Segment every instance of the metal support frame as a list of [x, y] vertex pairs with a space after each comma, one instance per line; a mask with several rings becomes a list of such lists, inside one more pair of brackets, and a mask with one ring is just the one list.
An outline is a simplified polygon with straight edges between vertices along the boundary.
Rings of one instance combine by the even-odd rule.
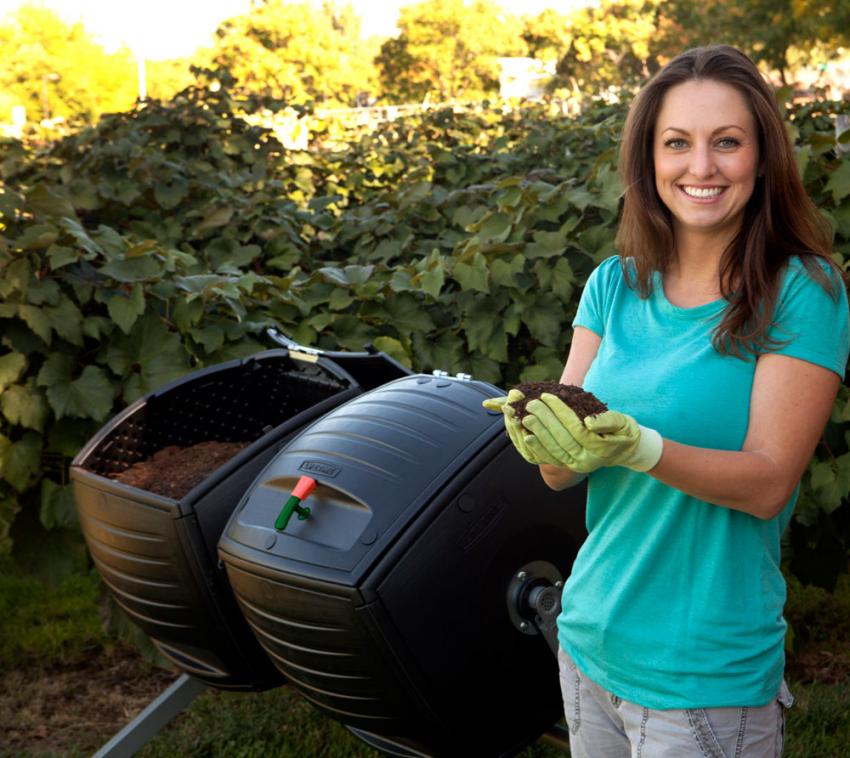
[[131, 721], [94, 754], [93, 758], [128, 758], [133, 755], [207, 689], [207, 684], [184, 673]]

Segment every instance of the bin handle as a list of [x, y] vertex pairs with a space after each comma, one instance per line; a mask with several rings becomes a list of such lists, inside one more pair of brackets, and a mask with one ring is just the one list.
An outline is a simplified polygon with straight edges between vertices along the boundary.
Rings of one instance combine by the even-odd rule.
[[293, 514], [297, 513], [299, 520], [306, 520], [312, 513], [311, 508], [300, 504], [310, 495], [317, 485], [317, 481], [311, 477], [301, 476], [287, 501], [276, 518], [274, 526], [276, 530], [281, 531], [285, 530]]
[[323, 355], [324, 351], [315, 348], [304, 346], [293, 340], [288, 336], [279, 330], [273, 327], [268, 327], [266, 330], [267, 335], [278, 344], [292, 351], [317, 357]]

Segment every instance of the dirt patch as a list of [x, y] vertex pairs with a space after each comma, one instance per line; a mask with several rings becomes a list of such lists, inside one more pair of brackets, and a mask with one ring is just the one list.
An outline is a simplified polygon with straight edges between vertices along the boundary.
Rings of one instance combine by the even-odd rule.
[[[0, 755], [33, 756], [47, 753], [77, 757], [89, 756], [101, 747], [176, 679], [178, 674], [156, 667], [132, 648], [123, 646], [108, 654], [93, 654], [72, 665], [54, 667], [48, 671], [21, 669], [0, 672]], [[827, 646], [813, 646], [797, 655], [789, 656], [785, 675], [790, 682], [836, 684], [850, 678], [850, 640], [841, 639]]]
[[155, 453], [149, 458], [133, 465], [124, 471], [111, 476], [114, 480], [151, 492], [175, 499], [182, 497], [250, 443], [246, 442], [231, 442], [208, 441], [187, 447], [171, 445]]
[[525, 406], [530, 401], [539, 397], [544, 393], [549, 393], [558, 397], [575, 412], [578, 417], [583, 421], [586, 416], [596, 415], [608, 410], [607, 406], [603, 403], [593, 394], [573, 385], [564, 385], [554, 381], [521, 383], [515, 388], [525, 395], [525, 399], [514, 405], [518, 419], [522, 419], [527, 413]]
[[836, 684], [850, 679], [850, 640], [843, 645], [839, 644], [828, 649], [822, 648], [815, 648], [802, 651], [796, 654], [788, 654], [786, 658], [786, 677], [803, 683], [809, 683], [818, 682], [826, 684]]
[[123, 647], [109, 654], [92, 655], [72, 665], [56, 667], [44, 672], [22, 669], [3, 672], [0, 690], [0, 752], [24, 751], [35, 754], [50, 752], [89, 755], [104, 744], [177, 678], [177, 674], [156, 667], [132, 649]]

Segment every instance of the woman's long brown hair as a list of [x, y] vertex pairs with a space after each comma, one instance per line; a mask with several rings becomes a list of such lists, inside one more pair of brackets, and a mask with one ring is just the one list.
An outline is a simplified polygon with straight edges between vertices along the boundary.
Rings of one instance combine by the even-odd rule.
[[[671, 87], [692, 80], [710, 80], [730, 85], [741, 91], [758, 125], [761, 172], [745, 210], [740, 230], [724, 252], [720, 264], [720, 291], [729, 302], [713, 335], [713, 344], [719, 352], [743, 358], [777, 346], [767, 335], [773, 319], [782, 274], [791, 256], [799, 255], [811, 276], [836, 297], [844, 281], [842, 272], [830, 258], [832, 231], [805, 191], [795, 161], [793, 149], [771, 89], [751, 60], [736, 48], [718, 45], [691, 49], [674, 58], [644, 86], [633, 101], [625, 123], [618, 165], [625, 188], [624, 205], [616, 241], [623, 259], [624, 275], [643, 298], [651, 294], [653, 271], [666, 272], [676, 253], [671, 214], [656, 191], [653, 151], [654, 131], [664, 96]], [[817, 259], [825, 260], [835, 273], [831, 281]], [[627, 257], [634, 260], [634, 272], [624, 265]]]

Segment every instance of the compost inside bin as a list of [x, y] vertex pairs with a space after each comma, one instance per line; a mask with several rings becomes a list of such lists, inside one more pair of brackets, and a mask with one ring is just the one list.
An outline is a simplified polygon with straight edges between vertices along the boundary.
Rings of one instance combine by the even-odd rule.
[[170, 445], [156, 452], [148, 458], [133, 465], [121, 472], [109, 474], [110, 478], [134, 487], [175, 499], [180, 499], [222, 465], [250, 443], [242, 442], [205, 441], [188, 447]]

